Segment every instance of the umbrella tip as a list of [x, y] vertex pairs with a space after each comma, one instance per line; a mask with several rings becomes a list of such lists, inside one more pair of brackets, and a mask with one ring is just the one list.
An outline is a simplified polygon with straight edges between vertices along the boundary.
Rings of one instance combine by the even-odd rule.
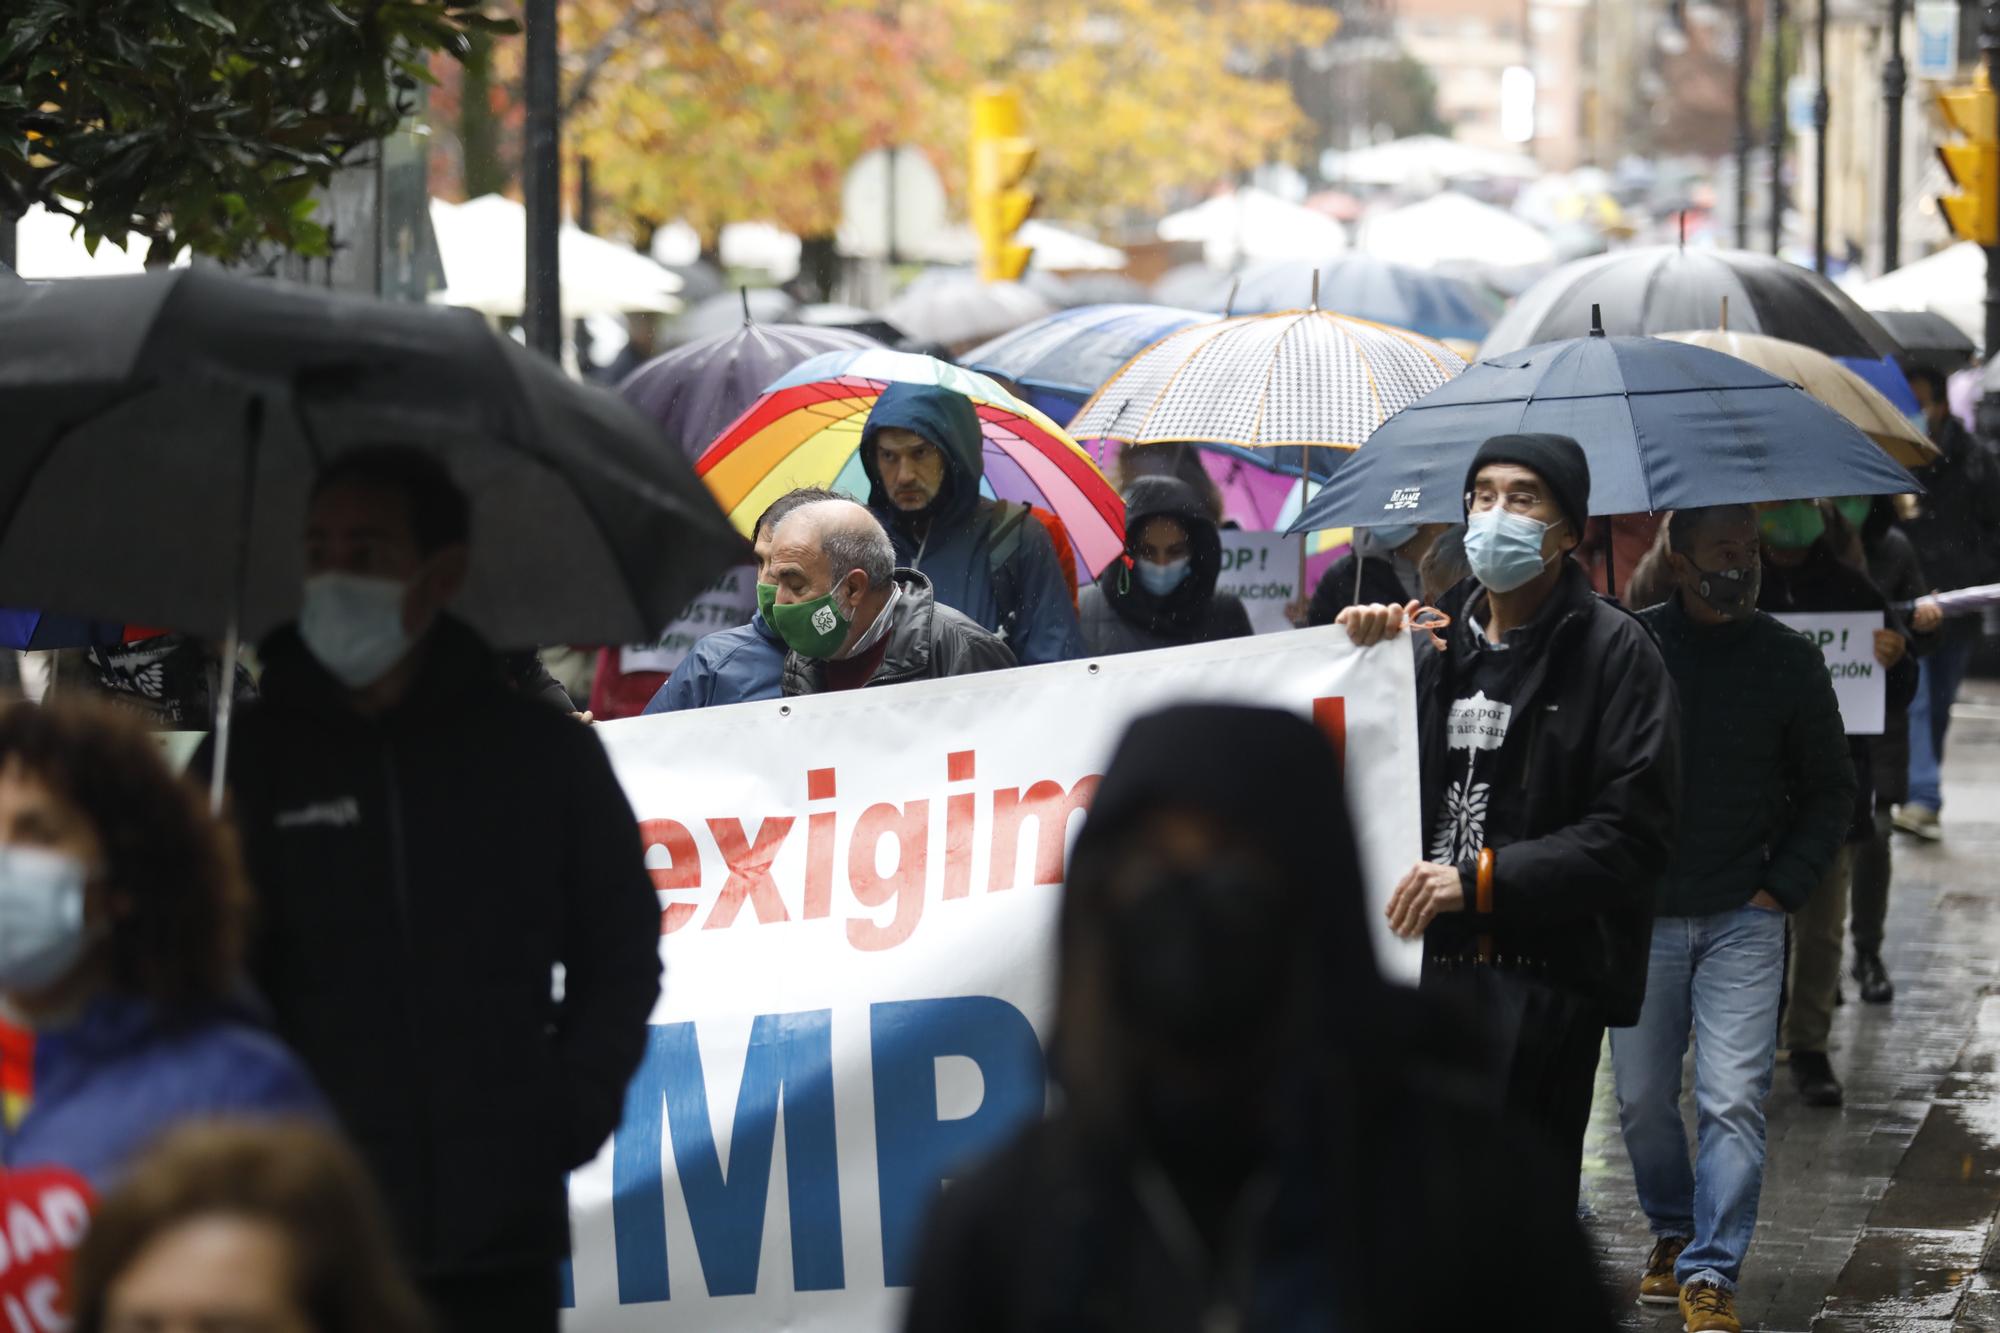
[[1601, 315], [1601, 306], [1594, 302], [1591, 306], [1591, 324], [1590, 335], [1594, 337], [1602, 337], [1606, 335], [1602, 324]]
[[1240, 275], [1233, 276], [1223, 315], [1224, 319], [1233, 317], [1233, 309], [1238, 293], [1240, 285]]
[[1315, 267], [1312, 272], [1310, 310], [1316, 313], [1319, 309], [1320, 277], [1319, 269]]
[[1720, 298], [1720, 313], [1719, 326], [1721, 331], [1728, 331], [1728, 294], [1724, 293]]
[[753, 324], [753, 320], [748, 295], [747, 285], [743, 285], [738, 287], [742, 306], [744, 326], [748, 327]]
[[1687, 210], [1683, 209], [1678, 212], [1679, 245], [1681, 249], [1685, 249], [1687, 234]]

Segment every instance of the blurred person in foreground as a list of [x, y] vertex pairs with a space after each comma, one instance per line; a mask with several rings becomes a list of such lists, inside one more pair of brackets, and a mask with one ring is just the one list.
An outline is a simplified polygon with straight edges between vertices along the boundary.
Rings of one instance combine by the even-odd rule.
[[1234, 594], [1215, 590], [1221, 570], [1221, 541], [1217, 527], [1193, 489], [1179, 479], [1156, 476], [1138, 479], [1125, 494], [1126, 550], [1081, 594], [1080, 615], [1086, 648], [1097, 656], [1245, 636], [1253, 632], [1246, 609]]
[[929, 580], [918, 571], [896, 568], [890, 539], [868, 509], [845, 499], [816, 502], [796, 509], [776, 527], [767, 568], [775, 587], [770, 613], [773, 625], [788, 646], [782, 687], [785, 697], [963, 675], [1015, 666], [1007, 645], [966, 616], [935, 600]]
[[1439, 1329], [1463, 1325], [1468, 1302], [1519, 1289], [1539, 1328], [1587, 1331], [1611, 1326], [1570, 1197], [1550, 1187], [1533, 1144], [1518, 1144], [1454, 1093], [1458, 1072], [1437, 1054], [1464, 1042], [1417, 994], [1385, 982], [1376, 965], [1338, 761], [1321, 733], [1293, 714], [1234, 706], [1190, 704], [1140, 718], [1126, 733], [1105, 773], [1073, 854], [1060, 914], [1057, 1016], [1050, 1057], [1065, 1094], [1056, 1110], [939, 1197], [906, 1318], [910, 1333], [1059, 1329]]
[[[238, 721], [227, 772], [257, 894], [259, 927], [251, 964], [281, 1032], [312, 1070], [382, 1188], [413, 1270], [445, 1329], [546, 1331], [557, 1328], [558, 1264], [568, 1247], [565, 1173], [591, 1159], [617, 1123], [659, 988], [659, 910], [630, 807], [592, 730], [510, 686], [496, 654], [447, 608], [463, 583], [475, 540], [468, 502], [442, 463], [414, 448], [387, 445], [337, 455], [318, 477], [308, 506], [301, 615], [265, 639], [262, 696]], [[214, 756], [205, 748], [193, 767], [205, 773]]]
[[[1853, 852], [1872, 841], [1876, 798], [1873, 773], [1878, 737], [1857, 734], [1846, 736], [1850, 799], [1841, 846], [1817, 889], [1790, 917], [1791, 943], [1780, 1044], [1787, 1052], [1792, 1080], [1802, 1100], [1813, 1107], [1841, 1106], [1845, 1094], [1828, 1056], [1832, 1017], [1841, 977]], [[1790, 613], [1873, 613], [1882, 619], [1873, 633], [1873, 657], [1884, 673], [1885, 708], [1905, 708], [1917, 687], [1918, 670], [1907, 655], [1908, 643], [1884, 596], [1867, 575], [1855, 531], [1829, 501], [1801, 500], [1761, 508], [1758, 519], [1762, 545], [1759, 609], [1778, 616]], [[1821, 782], [1833, 781], [1831, 773], [1818, 775]]]
[[938, 604], [955, 609], [1001, 639], [1022, 665], [1067, 660], [1084, 654], [1074, 597], [1047, 529], [1027, 505], [984, 498], [979, 491], [984, 472], [983, 434], [974, 404], [958, 391], [938, 385], [891, 383], [877, 401], [864, 426], [859, 450], [870, 488], [867, 506], [890, 536], [896, 565], [924, 573]]
[[415, 1293], [395, 1262], [387, 1216], [362, 1166], [337, 1138], [310, 1125], [218, 1122], [178, 1129], [149, 1150], [99, 1210], [74, 1265], [75, 1333], [424, 1333], [428, 1326]]
[[[1912, 472], [1925, 490], [1915, 498], [1915, 513], [1900, 525], [1915, 548], [1923, 572], [1933, 589], [1949, 590], [1991, 582], [2000, 571], [2000, 466], [1949, 409], [1946, 378], [1934, 368], [1914, 365], [1905, 368], [1939, 459]], [[1947, 618], [1935, 648], [1918, 665], [1919, 682], [1908, 712], [1909, 751], [1907, 797], [1893, 812], [1894, 828], [1932, 842], [1942, 837], [1938, 816], [1942, 810], [1941, 767], [1954, 703], [1980, 636], [1979, 616]]]
[[[1611, 1046], [1621, 1123], [1639, 1199], [1656, 1239], [1640, 1283], [1641, 1302], [1677, 1305], [1688, 1333], [1739, 1333], [1734, 1297], [1757, 1217], [1765, 1160], [1765, 1105], [1772, 1077], [1784, 968], [1787, 913], [1805, 907], [1841, 848], [1855, 794], [1844, 731], [1823, 656], [1811, 640], [1757, 610], [1761, 554], [1757, 516], [1749, 505], [1676, 510], [1664, 525], [1673, 595], [1640, 615], [1656, 636], [1679, 697], [1684, 782], [1672, 859], [1658, 887], [1639, 1023], [1612, 1031]], [[1698, 1150], [1691, 1168], [1681, 1102], [1683, 1064], [1691, 1031], [1698, 1034], [1694, 1060]]]
[[1376, 604], [1401, 605], [1413, 599], [1424, 600], [1419, 566], [1435, 541], [1450, 525], [1440, 523], [1408, 524], [1354, 529], [1352, 548], [1327, 568], [1312, 594], [1306, 623], [1313, 626], [1332, 624], [1346, 606]]
[[786, 645], [769, 621], [777, 589], [769, 570], [773, 539], [778, 524], [793, 511], [810, 503], [844, 498], [822, 487], [801, 487], [782, 495], [761, 513], [754, 528], [753, 551], [756, 562], [756, 609], [749, 623], [701, 637], [643, 710], [646, 715], [781, 697]]
[[156, 742], [133, 721], [80, 701], [42, 708], [19, 702], [0, 712], [0, 1019], [21, 1038], [0, 1044], [0, 1066], [11, 1055], [26, 1067], [0, 1070], [8, 1095], [0, 1113], [0, 1163], [10, 1170], [47, 1164], [69, 1168], [100, 1190], [115, 1182], [136, 1151], [161, 1130], [185, 1119], [223, 1113], [326, 1114], [303, 1065], [275, 1038], [252, 1024], [230, 998], [240, 963], [249, 899], [234, 841], [210, 816], [198, 795], [169, 771]]
[[[1633, 614], [1594, 593], [1584, 569], [1569, 558], [1586, 517], [1591, 475], [1581, 447], [1565, 435], [1517, 434], [1489, 438], [1477, 451], [1465, 478], [1465, 551], [1474, 579], [1447, 594], [1440, 608], [1452, 617], [1445, 650], [1420, 655], [1417, 683], [1420, 787], [1428, 853], [1397, 885], [1386, 913], [1396, 934], [1424, 940], [1422, 986], [1455, 995], [1484, 1021], [1489, 1049], [1505, 1075], [1508, 1109], [1543, 1134], [1559, 1166], [1561, 1191], [1575, 1203], [1596, 1069], [1606, 1029], [1636, 1023], [1644, 992], [1654, 890], [1671, 853], [1680, 783], [1678, 712], [1673, 685], [1651, 635]], [[1338, 619], [1363, 648], [1399, 631], [1417, 605], [1347, 608]]]

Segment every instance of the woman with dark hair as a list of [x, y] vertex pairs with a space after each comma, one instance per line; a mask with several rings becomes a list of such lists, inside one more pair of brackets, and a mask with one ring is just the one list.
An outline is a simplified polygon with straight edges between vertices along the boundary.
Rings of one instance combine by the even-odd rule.
[[275, 1039], [233, 1016], [229, 998], [242, 950], [247, 893], [234, 843], [206, 812], [197, 792], [170, 773], [152, 737], [101, 707], [60, 703], [44, 708], [19, 703], [0, 712], [0, 1017], [29, 1038], [0, 1045], [0, 1085], [9, 1091], [0, 1130], [0, 1166], [61, 1165], [104, 1187], [144, 1142], [181, 1118], [230, 1112], [324, 1113], [303, 1066]]
[[1245, 636], [1253, 632], [1246, 609], [1235, 595], [1215, 590], [1221, 563], [1221, 535], [1197, 493], [1180, 479], [1148, 475], [1134, 482], [1126, 494], [1126, 549], [1079, 598], [1079, 621], [1089, 653], [1104, 655]]
[[220, 1122], [177, 1129], [136, 1162], [123, 1183], [99, 1208], [73, 1268], [74, 1333], [154, 1333], [158, 1330], [230, 1329], [272, 1333], [421, 1333], [427, 1327], [418, 1300], [393, 1259], [387, 1219], [366, 1172], [345, 1146], [326, 1132], [301, 1123]]

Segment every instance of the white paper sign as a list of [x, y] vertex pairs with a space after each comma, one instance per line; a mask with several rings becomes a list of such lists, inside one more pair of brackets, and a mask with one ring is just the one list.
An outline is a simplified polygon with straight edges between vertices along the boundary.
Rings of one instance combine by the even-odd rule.
[[1785, 614], [1775, 618], [1813, 638], [1824, 654], [1848, 735], [1880, 735], [1885, 729], [1886, 671], [1874, 657], [1874, 632], [1885, 626], [1880, 612], [1859, 613]]
[[687, 655], [696, 641], [706, 635], [748, 623], [755, 610], [755, 567], [746, 564], [724, 572], [669, 625], [655, 644], [626, 646], [620, 651], [619, 668], [621, 673], [650, 672], [671, 673]]
[[676, 1330], [882, 1330], [896, 1327], [927, 1208], [969, 1155], [992, 1149], [1045, 1109], [1057, 915], [1068, 848], [1118, 739], [1133, 718], [1179, 700], [1234, 700], [1290, 709], [1315, 720], [1341, 748], [1378, 953], [1389, 973], [1414, 978], [1416, 947], [1392, 941], [1379, 910], [1419, 849], [1414, 671], [1406, 640], [1356, 650], [1343, 629], [1326, 628], [954, 679], [638, 718], [597, 727], [636, 812], [662, 908], [664, 990], [620, 1128], [596, 1160], [571, 1177], [570, 1333]]
[[1306, 595], [1299, 590], [1299, 551], [1302, 538], [1267, 532], [1225, 530], [1221, 531], [1221, 567], [1216, 590], [1233, 593], [1243, 602], [1256, 634], [1293, 629], [1285, 614], [1285, 605]]

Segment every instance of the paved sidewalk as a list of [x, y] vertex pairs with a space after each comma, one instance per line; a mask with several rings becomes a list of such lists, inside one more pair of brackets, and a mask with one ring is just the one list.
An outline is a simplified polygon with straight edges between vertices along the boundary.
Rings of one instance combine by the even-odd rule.
[[[1945, 842], [1934, 847], [1898, 836], [1885, 960], [1899, 991], [1891, 1006], [1860, 1005], [1850, 980], [1834, 1025], [1831, 1055], [1847, 1089], [1844, 1109], [1818, 1110], [1802, 1106], [1781, 1063], [1769, 1105], [1770, 1155], [1758, 1225], [1738, 1295], [1745, 1328], [1827, 1333], [1864, 1329], [2000, 1328], [2000, 1279], [1977, 1271], [1993, 1261], [1992, 1208], [1973, 1187], [2000, 1178], [2000, 1080], [1991, 1048], [2000, 1045], [2000, 1000], [1983, 1005], [1988, 990], [2000, 995], [2000, 888], [1994, 868], [2000, 855], [2000, 686], [1970, 681], [1954, 721], [1946, 766]], [[1632, 1330], [1679, 1330], [1677, 1311], [1636, 1305], [1636, 1286], [1652, 1240], [1634, 1194], [1618, 1125], [1607, 1050], [1585, 1152], [1585, 1205], [1593, 1215], [1592, 1233]], [[1910, 1149], [1928, 1120], [1932, 1122], [1916, 1152]]]

